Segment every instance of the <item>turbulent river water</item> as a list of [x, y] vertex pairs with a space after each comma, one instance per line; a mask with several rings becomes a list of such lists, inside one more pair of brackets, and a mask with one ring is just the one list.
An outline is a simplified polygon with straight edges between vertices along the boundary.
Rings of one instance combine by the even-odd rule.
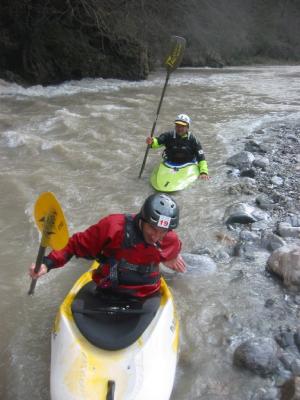
[[[147, 195], [153, 192], [148, 180], [152, 169], [160, 159], [160, 151], [150, 151], [142, 179], [137, 178], [145, 150], [145, 139], [151, 130], [165, 77], [164, 69], [150, 76], [146, 82], [132, 82], [113, 80], [89, 79], [48, 87], [37, 86], [25, 89], [17, 85], [0, 81], [0, 178], [1, 187], [0, 208], [0, 289], [0, 398], [4, 400], [28, 399], [35, 400], [49, 400], [50, 334], [57, 308], [74, 282], [89, 266], [89, 262], [74, 259], [64, 268], [50, 273], [38, 282], [34, 298], [27, 295], [29, 285], [28, 266], [35, 260], [39, 243], [39, 236], [32, 217], [34, 202], [42, 191], [53, 191], [64, 209], [71, 233], [83, 229], [109, 213], [120, 212], [136, 212]], [[183, 242], [183, 252], [191, 252], [202, 247], [215, 251], [223, 245], [216, 240], [217, 233], [225, 230], [222, 220], [226, 206], [233, 202], [226, 189], [228, 185], [226, 158], [241, 149], [241, 140], [255, 130], [276, 123], [300, 120], [300, 66], [259, 66], [216, 70], [206, 69], [178, 69], [171, 76], [157, 125], [157, 133], [172, 128], [175, 116], [179, 113], [188, 113], [192, 119], [192, 130], [199, 138], [205, 151], [212, 180], [205, 182], [197, 182], [185, 191], [174, 195], [181, 208], [181, 222], [178, 232]], [[244, 339], [258, 335], [268, 335], [280, 325], [294, 321], [298, 310], [282, 313], [271, 312], [263, 305], [269, 296], [283, 306], [288, 296], [275, 281], [265, 276], [264, 267], [267, 253], [263, 252], [260, 257], [250, 264], [235, 258], [218, 263], [218, 272], [209, 276], [194, 270], [182, 275], [167, 275], [174, 295], [180, 320], [180, 354], [172, 400], [241, 400], [250, 399], [257, 388], [264, 387], [272, 382], [233, 367], [232, 356], [235, 347]]]

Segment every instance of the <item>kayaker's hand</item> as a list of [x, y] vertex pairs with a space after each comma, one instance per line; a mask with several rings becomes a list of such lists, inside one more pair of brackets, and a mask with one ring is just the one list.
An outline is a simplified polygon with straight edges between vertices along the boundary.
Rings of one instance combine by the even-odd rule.
[[199, 179], [204, 180], [209, 180], [210, 178], [207, 174], [203, 173], [202, 172], [199, 176]]
[[186, 265], [181, 255], [179, 254], [175, 259], [168, 261], [163, 262], [164, 265], [169, 268], [175, 271], [180, 272], [186, 272]]
[[146, 138], [146, 142], [149, 146], [150, 145], [153, 143], [153, 137], [148, 137]]
[[32, 264], [29, 269], [29, 274], [31, 278], [36, 279], [37, 279], [48, 272], [48, 270], [45, 264], [42, 264], [38, 273], [36, 273], [34, 272], [35, 264]]

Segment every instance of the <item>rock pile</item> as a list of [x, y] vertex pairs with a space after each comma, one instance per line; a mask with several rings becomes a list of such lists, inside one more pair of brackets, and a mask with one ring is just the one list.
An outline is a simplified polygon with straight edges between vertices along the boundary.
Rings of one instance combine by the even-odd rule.
[[[235, 202], [225, 210], [224, 222], [236, 241], [232, 254], [250, 260], [255, 257], [255, 250], [262, 248], [271, 252], [265, 268], [267, 272], [280, 278], [283, 284], [287, 289], [296, 293], [300, 291], [300, 124], [290, 126], [282, 124], [280, 126], [257, 131], [246, 140], [244, 150], [230, 157], [227, 161], [227, 165], [231, 167], [228, 171], [228, 176], [235, 181], [229, 188], [229, 193], [234, 196], [250, 196], [246, 202]], [[297, 393], [300, 393], [300, 352], [299, 327], [285, 327], [275, 338], [254, 338], [241, 343], [235, 350], [233, 360], [237, 366], [246, 368], [259, 375], [276, 377], [276, 387], [260, 390], [254, 395], [254, 400], [295, 400], [300, 398]]]

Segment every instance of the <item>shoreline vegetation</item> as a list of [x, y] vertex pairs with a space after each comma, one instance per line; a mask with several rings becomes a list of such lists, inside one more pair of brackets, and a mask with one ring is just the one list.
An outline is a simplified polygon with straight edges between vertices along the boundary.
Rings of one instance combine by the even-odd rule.
[[143, 80], [157, 67], [161, 66], [169, 45], [170, 35], [184, 36], [187, 41], [182, 67], [214, 67], [265, 64], [291, 64], [300, 62], [300, 38], [298, 32], [300, 21], [300, 8], [296, 1], [244, 0], [242, 5], [237, 0], [200, 0], [196, 2], [192, 0], [179, 0], [171, 4], [167, 1], [113, 0], [66, 0], [50, 2], [27, 0], [2, 0], [0, 7], [0, 79], [26, 86], [35, 85], [53, 85], [69, 80], [79, 80], [87, 77], [94, 78], [98, 77], [131, 80]]

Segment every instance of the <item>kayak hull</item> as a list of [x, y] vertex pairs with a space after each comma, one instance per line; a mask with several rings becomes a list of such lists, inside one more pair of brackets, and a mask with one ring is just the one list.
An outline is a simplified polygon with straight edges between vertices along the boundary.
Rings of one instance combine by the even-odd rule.
[[[177, 361], [179, 324], [177, 319], [172, 296], [164, 280], [162, 280], [161, 297], [159, 307], [152, 321], [140, 337], [132, 345], [120, 350], [103, 350], [90, 343], [81, 333], [77, 327], [72, 313], [71, 306], [74, 299], [79, 290], [91, 280], [91, 270], [79, 278], [61, 305], [53, 328], [51, 344], [51, 363], [50, 384], [51, 400], [147, 400], [153, 399], [166, 400], [170, 398], [174, 380]], [[113, 386], [114, 396], [109, 390]], [[99, 266], [95, 262], [91, 268]]]
[[199, 175], [199, 168], [197, 163], [176, 164], [163, 161], [158, 165], [154, 169], [150, 178], [151, 185], [158, 191], [165, 192], [173, 192], [183, 190], [193, 182], [198, 179]]

